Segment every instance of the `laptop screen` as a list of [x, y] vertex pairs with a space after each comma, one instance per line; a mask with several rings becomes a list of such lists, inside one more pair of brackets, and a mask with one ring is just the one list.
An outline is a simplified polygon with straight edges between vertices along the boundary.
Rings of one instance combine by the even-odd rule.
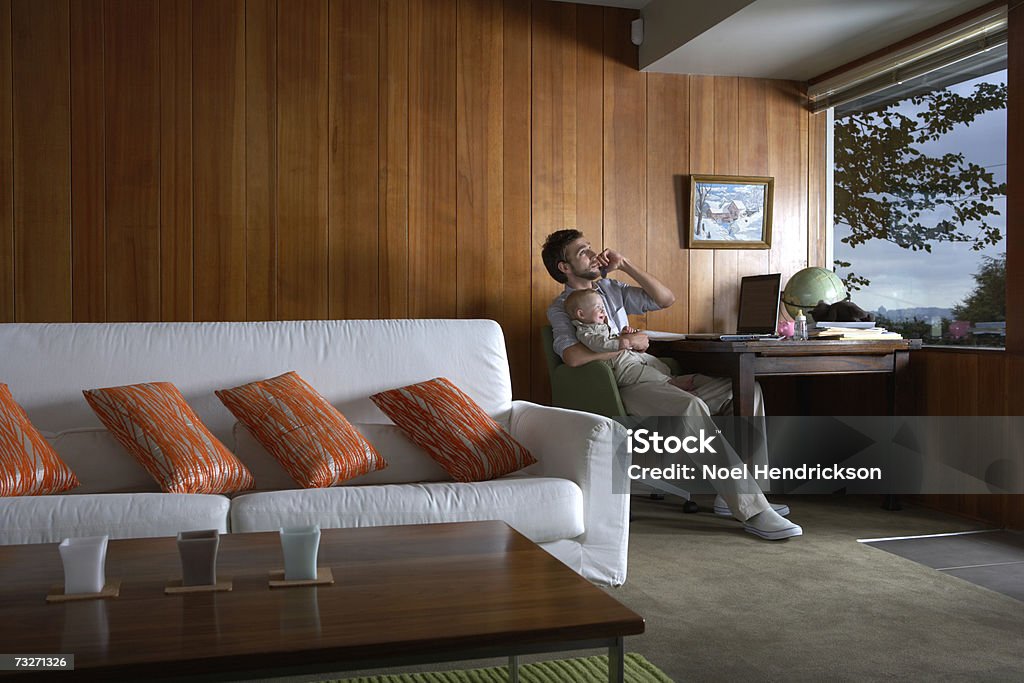
[[764, 275], [748, 276], [741, 278], [739, 309], [737, 331], [742, 334], [775, 334], [778, 322], [780, 297], [781, 273]]

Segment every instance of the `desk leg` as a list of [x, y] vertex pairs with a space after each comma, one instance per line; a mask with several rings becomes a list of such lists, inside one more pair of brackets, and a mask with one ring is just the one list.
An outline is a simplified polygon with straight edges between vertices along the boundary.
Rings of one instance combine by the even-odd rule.
[[894, 351], [893, 373], [889, 378], [892, 415], [901, 416], [913, 415], [915, 411], [913, 387], [909, 367], [910, 351]]
[[754, 408], [754, 386], [755, 382], [754, 371], [754, 353], [738, 353], [736, 360], [737, 364], [733, 372], [733, 396], [734, 416], [752, 416]]
[[[907, 416], [915, 414], [914, 396], [909, 367], [909, 351], [894, 351], [893, 373], [889, 377], [891, 414], [895, 416]], [[899, 495], [884, 495], [882, 505], [883, 509], [890, 511], [900, 511], [902, 508]]]

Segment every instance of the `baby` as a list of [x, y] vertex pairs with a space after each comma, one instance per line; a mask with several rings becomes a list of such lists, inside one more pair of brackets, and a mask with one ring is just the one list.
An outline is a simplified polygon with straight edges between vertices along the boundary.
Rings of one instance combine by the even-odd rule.
[[[683, 390], [693, 390], [693, 382], [691, 376], [672, 377], [670, 369], [659, 359], [649, 354], [633, 350], [629, 339], [611, 333], [603, 301], [599, 293], [594, 290], [576, 290], [566, 298], [564, 306], [576, 330], [576, 339], [592, 351], [599, 353], [621, 351], [610, 363], [616, 383], [620, 387], [648, 382], [663, 383], [669, 382]], [[636, 332], [631, 328], [625, 328], [622, 333]]]

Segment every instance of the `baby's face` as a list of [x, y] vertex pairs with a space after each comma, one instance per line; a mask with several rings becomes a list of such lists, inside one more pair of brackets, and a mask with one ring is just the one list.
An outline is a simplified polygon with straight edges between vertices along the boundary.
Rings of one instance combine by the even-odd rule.
[[607, 315], [602, 301], [598, 298], [591, 302], [589, 300], [586, 305], [580, 309], [579, 316], [580, 321], [589, 324], [605, 324], [607, 321]]

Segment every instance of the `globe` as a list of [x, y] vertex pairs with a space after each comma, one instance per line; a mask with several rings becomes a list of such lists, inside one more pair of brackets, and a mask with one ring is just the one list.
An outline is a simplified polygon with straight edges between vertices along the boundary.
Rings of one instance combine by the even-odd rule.
[[847, 296], [847, 290], [841, 279], [832, 271], [818, 267], [809, 267], [796, 272], [788, 281], [782, 296], [782, 300], [788, 312], [794, 318], [802, 311], [808, 318], [810, 323], [811, 316], [810, 311], [821, 301], [831, 304], [844, 300]]

